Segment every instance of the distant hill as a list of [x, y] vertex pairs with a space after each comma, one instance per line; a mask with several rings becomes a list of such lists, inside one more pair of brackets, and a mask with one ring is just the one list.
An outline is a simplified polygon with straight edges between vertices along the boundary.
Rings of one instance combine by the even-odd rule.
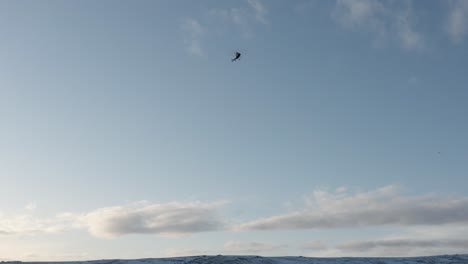
[[132, 260], [122, 260], [118, 259], [114, 260], [75, 261], [63, 262], [2, 262], [5, 263], [40, 264], [48, 263], [61, 264], [427, 264], [468, 264], [468, 255], [450, 255], [436, 256], [416, 257], [394, 258], [364, 258], [354, 257], [332, 258], [289, 257], [271, 257], [249, 256], [232, 256], [219, 255], [215, 256], [195, 256], [185, 257], [163, 258], [140, 259]]

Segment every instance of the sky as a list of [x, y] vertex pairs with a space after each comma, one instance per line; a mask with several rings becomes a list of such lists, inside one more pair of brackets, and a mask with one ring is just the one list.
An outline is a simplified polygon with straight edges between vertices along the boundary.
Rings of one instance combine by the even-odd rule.
[[[163, 0], [113, 1], [4, 0], [0, 2], [0, 260], [85, 260], [109, 258], [139, 258], [215, 254], [281, 256], [405, 256], [468, 253], [468, 140], [468, 88], [468, 1], [299, 0], [177, 1]], [[235, 51], [242, 52], [240, 61], [230, 62]]]

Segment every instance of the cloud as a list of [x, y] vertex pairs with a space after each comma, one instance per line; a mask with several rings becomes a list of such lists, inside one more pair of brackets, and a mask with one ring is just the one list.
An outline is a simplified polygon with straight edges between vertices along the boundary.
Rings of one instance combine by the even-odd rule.
[[364, 241], [354, 241], [345, 243], [337, 246], [337, 249], [341, 251], [343, 254], [364, 255], [393, 256], [399, 256], [437, 254], [447, 254], [466, 253], [466, 249], [468, 248], [468, 239], [446, 239], [440, 240], [418, 239], [384, 239], [386, 240]]
[[252, 9], [253, 9], [255, 14], [255, 18], [259, 21], [264, 24], [267, 24], [266, 13], [267, 15], [267, 10], [266, 8], [260, 0], [248, 0], [248, 3]]
[[0, 235], [26, 235], [49, 234], [53, 234], [60, 233], [76, 226], [74, 217], [70, 218], [65, 214], [61, 214], [51, 218], [38, 218], [29, 214], [23, 215], [15, 216], [8, 218], [0, 218]]
[[258, 242], [249, 242], [233, 241], [229, 241], [224, 244], [224, 251], [227, 254], [256, 254], [272, 252], [276, 252], [280, 250], [286, 249], [288, 246], [284, 244], [274, 244]]
[[259, 23], [264, 25], [269, 23], [267, 17], [268, 10], [261, 0], [246, 0], [247, 6], [239, 6], [228, 8], [213, 8], [208, 11], [208, 15], [212, 20], [212, 26], [221, 26], [220, 31], [224, 31], [228, 30], [230, 26], [233, 26], [239, 30], [240, 30], [242, 36], [249, 38], [254, 35], [254, 26]]
[[204, 53], [202, 46], [202, 39], [214, 31], [229, 32], [232, 33], [228, 26], [233, 26], [239, 29], [243, 37], [252, 37], [254, 31], [253, 26], [255, 23], [268, 24], [267, 13], [268, 15], [268, 10], [261, 0], [247, 0], [244, 6], [240, 6], [228, 8], [212, 8], [207, 11], [207, 16], [204, 17], [209, 19], [201, 20], [205, 23], [200, 23], [200, 19], [189, 17], [184, 19], [180, 27], [183, 35], [183, 40], [185, 44], [187, 52], [191, 55], [202, 56]]
[[359, 257], [403, 257], [429, 255], [456, 254], [465, 254], [468, 241], [468, 225], [436, 225], [434, 226], [416, 226], [402, 227], [392, 231], [382, 237], [377, 237], [364, 240], [355, 239], [330, 242], [327, 244], [322, 241], [313, 241], [300, 245], [304, 254], [311, 256], [332, 257], [354, 256]]
[[222, 9], [214, 8], [209, 10], [208, 13], [211, 17], [221, 21], [229, 23], [239, 27], [245, 32], [247, 32], [250, 34], [251, 29], [250, 28], [250, 19], [248, 11], [246, 9], [242, 8], [233, 7], [233, 8], [226, 9]]
[[460, 43], [463, 39], [467, 33], [468, 15], [468, 1], [459, 0], [457, 1], [451, 1], [451, 10], [450, 10], [446, 29], [451, 39], [455, 43]]
[[338, 244], [328, 246], [320, 241], [316, 241], [318, 247], [308, 247], [308, 243], [304, 244], [301, 248], [304, 253], [309, 256], [320, 257], [343, 257], [347, 256], [360, 257], [408, 257], [436, 255], [457, 254], [466, 254], [466, 248], [468, 248], [468, 240], [464, 238], [457, 239], [451, 238], [423, 238], [386, 238], [371, 240], [353, 240]]
[[[295, 210], [272, 216], [238, 224], [233, 227], [228, 221], [219, 215], [219, 211], [227, 203], [223, 201], [209, 203], [197, 202], [178, 202], [162, 203], [140, 202], [125, 205], [99, 208], [83, 213], [63, 213], [47, 218], [41, 218], [30, 214], [8, 217], [0, 217], [0, 235], [22, 235], [55, 234], [71, 230], [85, 230], [95, 237], [110, 238], [132, 234], [181, 235], [203, 232], [218, 231], [247, 230], [308, 229], [361, 228], [377, 226], [397, 226], [404, 229], [411, 229], [407, 235], [385, 239], [410, 239], [414, 237], [431, 240], [464, 239], [458, 234], [468, 234], [468, 197], [445, 196], [433, 194], [417, 195], [408, 195], [402, 192], [399, 187], [392, 185], [365, 192], [353, 192], [341, 187], [333, 191], [317, 190], [310, 195], [304, 197], [304, 204]], [[257, 242], [243, 242], [229, 241], [222, 250], [226, 252], [244, 252], [277, 251], [287, 246]], [[324, 244], [312, 242], [308, 246], [310, 251], [330, 250]]]
[[0, 235], [20, 235], [53, 234], [59, 233], [73, 229], [84, 229], [89, 231], [93, 236], [109, 238], [130, 234], [153, 234], [176, 235], [219, 230], [226, 228], [225, 224], [217, 214], [217, 209], [226, 202], [220, 202], [212, 203], [190, 202], [185, 203], [175, 202], [162, 204], [156, 203], [140, 202], [131, 205], [100, 208], [86, 213], [64, 213], [45, 219], [35, 217], [32, 215], [24, 215], [7, 218], [0, 218]]
[[422, 33], [415, 30], [414, 25], [415, 16], [409, 3], [402, 7], [390, 1], [366, 0], [337, 0], [331, 16], [339, 25], [346, 29], [356, 31], [362, 31], [367, 32], [374, 36], [374, 43], [382, 43], [388, 39], [395, 39], [400, 46], [408, 50], [422, 50], [424, 47], [424, 38]]
[[379, 247], [386, 248], [401, 248], [405, 250], [412, 247], [425, 248], [443, 247], [448, 248], [461, 248], [463, 249], [468, 248], [468, 240], [429, 240], [407, 239], [387, 239], [389, 240], [366, 241], [360, 241], [348, 242], [337, 247], [349, 251], [367, 251], [372, 250]]
[[[216, 255], [220, 254], [229, 255], [255, 255], [271, 253], [277, 254], [279, 252], [288, 248], [288, 245], [284, 244], [274, 244], [261, 242], [245, 241], [228, 241], [224, 243], [222, 248], [199, 249], [190, 249], [172, 248], [165, 251], [165, 255], [170, 256], [184, 256], [207, 255]], [[214, 256], [209, 256], [209, 258], [217, 258]]]
[[365, 26], [369, 26], [371, 30], [376, 31], [384, 30], [383, 22], [381, 16], [387, 12], [386, 8], [383, 6], [381, 2], [373, 0], [337, 0], [335, 8], [332, 13], [332, 17], [338, 21], [342, 26], [350, 28], [357, 28]]
[[88, 254], [90, 253], [85, 252], [79, 253], [69, 253], [45, 254], [41, 252], [42, 253], [26, 253], [21, 255], [14, 260], [17, 261], [24, 261], [39, 262], [37, 261], [44, 262], [52, 262], [52, 261], [56, 262], [71, 261], [71, 262], [78, 261], [85, 261], [91, 259], [95, 259], [98, 257]]
[[464, 224], [468, 223], [468, 197], [446, 197], [434, 195], [406, 196], [401, 194], [396, 186], [387, 186], [373, 191], [350, 194], [342, 191], [329, 192], [320, 190], [316, 191], [310, 196], [306, 198], [306, 204], [303, 209], [266, 218], [263, 218], [239, 225], [239, 229], [244, 230], [296, 229], [323, 229], [380, 226], [406, 226], [423, 225]]
[[186, 18], [182, 24], [181, 27], [182, 30], [184, 35], [184, 41], [187, 47], [186, 47], [189, 54], [194, 55], [202, 55], [203, 53], [201, 46], [201, 38], [205, 32], [205, 30], [198, 21], [198, 20], [191, 18]]
[[175, 202], [163, 204], [147, 204], [141, 205], [108, 207], [95, 210], [80, 217], [80, 221], [84, 224], [91, 234], [100, 237], [114, 237], [129, 234], [186, 234], [219, 230], [224, 228], [224, 222], [217, 216], [216, 209], [224, 203], [204, 203], [196, 202], [184, 203]]
[[421, 33], [414, 30], [411, 20], [412, 18], [411, 9], [406, 9], [397, 15], [396, 32], [400, 40], [400, 42], [405, 49], [412, 50], [421, 50], [424, 46], [423, 37]]

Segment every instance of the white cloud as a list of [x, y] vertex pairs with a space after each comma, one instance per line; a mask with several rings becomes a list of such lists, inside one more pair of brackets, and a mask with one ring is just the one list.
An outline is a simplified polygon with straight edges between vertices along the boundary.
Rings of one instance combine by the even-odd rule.
[[[305, 197], [304, 205], [297, 210], [236, 225], [241, 230], [310, 229], [351, 228], [364, 228], [374, 226], [397, 226], [399, 234], [365, 241], [349, 241], [337, 246], [329, 246], [320, 241], [313, 241], [302, 246], [301, 250], [319, 255], [343, 255], [371, 243], [369, 251], [362, 254], [390, 255], [402, 253], [403, 247], [398, 248], [393, 241], [400, 241], [411, 249], [411, 254], [421, 252], [416, 250], [419, 244], [426, 246], [420, 248], [426, 252], [442, 252], [451, 245], [455, 253], [463, 246], [468, 235], [468, 197], [443, 196], [434, 194], [418, 195], [407, 195], [395, 186], [387, 186], [375, 190], [364, 192], [352, 192], [343, 187], [330, 191], [318, 190]], [[193, 202], [181, 202], [159, 203], [141, 202], [119, 206], [99, 208], [85, 213], [64, 213], [48, 218], [39, 218], [31, 214], [9, 217], [0, 217], [0, 235], [22, 235], [55, 234], [75, 229], [86, 230], [93, 236], [108, 238], [132, 234], [182, 235], [200, 232], [233, 230], [226, 220], [220, 216], [219, 212], [226, 202], [220, 201], [211, 203]], [[254, 241], [229, 241], [215, 251], [210, 248], [210, 253], [243, 254], [258, 254], [283, 252], [289, 245]]]
[[452, 4], [448, 19], [447, 27], [447, 31], [451, 39], [455, 43], [461, 42], [467, 33], [468, 25], [468, 1], [462, 0], [458, 0], [450, 2]]
[[190, 54], [195, 55], [202, 55], [203, 53], [201, 46], [201, 38], [205, 32], [205, 30], [198, 21], [198, 20], [191, 18], [186, 18], [182, 24], [181, 27], [182, 30], [184, 35], [184, 41], [187, 46], [187, 50]]
[[448, 197], [433, 195], [409, 196], [401, 194], [396, 186], [388, 186], [373, 191], [356, 193], [338, 192], [316, 191], [306, 199], [306, 204], [303, 209], [266, 218], [256, 220], [240, 225], [240, 230], [297, 229], [322, 229], [379, 226], [408, 226], [421, 225], [464, 224], [468, 223], [468, 197]]
[[112, 237], [129, 234], [184, 234], [219, 230], [224, 228], [224, 222], [217, 216], [216, 209], [224, 203], [204, 203], [196, 202], [184, 203], [174, 202], [163, 204], [151, 204], [128, 206], [120, 206], [103, 208], [95, 210], [80, 217], [80, 221], [84, 224], [91, 234], [100, 237]]
[[424, 47], [424, 38], [422, 33], [415, 30], [415, 24], [414, 22], [416, 18], [409, 4], [401, 6], [397, 3], [390, 1], [368, 0], [337, 0], [334, 8], [331, 14], [332, 18], [341, 26], [349, 30], [369, 32], [373, 36], [376, 43], [382, 43], [388, 40], [394, 40], [405, 49], [410, 50], [422, 50]]
[[74, 217], [70, 217], [64, 214], [61, 214], [51, 218], [38, 218], [28, 214], [25, 215], [15, 216], [8, 218], [4, 217], [0, 218], [0, 235], [25, 235], [48, 234], [53, 234], [60, 233], [76, 226]]
[[267, 24], [266, 13], [267, 15], [267, 10], [266, 8], [260, 0], [248, 0], [248, 3], [253, 10], [255, 14], [255, 18], [262, 23]]
[[48, 218], [39, 218], [29, 214], [25, 215], [15, 216], [8, 218], [4, 217], [0, 218], [0, 235], [28, 235], [58, 233], [73, 229], [86, 229], [94, 236], [107, 238], [130, 234], [156, 234], [177, 235], [218, 230], [226, 228], [224, 223], [217, 214], [217, 209], [226, 202], [220, 202], [212, 203], [190, 202], [184, 203], [176, 202], [161, 204], [155, 203], [141, 202], [130, 205], [100, 208], [84, 214], [68, 213], [64, 213]]

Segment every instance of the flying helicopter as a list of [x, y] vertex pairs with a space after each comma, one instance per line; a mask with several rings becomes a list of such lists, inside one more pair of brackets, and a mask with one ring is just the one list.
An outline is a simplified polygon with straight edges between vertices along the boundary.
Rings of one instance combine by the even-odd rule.
[[230, 58], [231, 62], [234, 62], [239, 61], [244, 58], [248, 58], [246, 56], [250, 55], [249, 54], [248, 50], [243, 47], [239, 47], [230, 50], [225, 54], [231, 57]]
[[230, 60], [233, 62], [239, 60], [240, 60], [241, 54], [239, 51], [236, 51], [234, 54], [233, 58]]

